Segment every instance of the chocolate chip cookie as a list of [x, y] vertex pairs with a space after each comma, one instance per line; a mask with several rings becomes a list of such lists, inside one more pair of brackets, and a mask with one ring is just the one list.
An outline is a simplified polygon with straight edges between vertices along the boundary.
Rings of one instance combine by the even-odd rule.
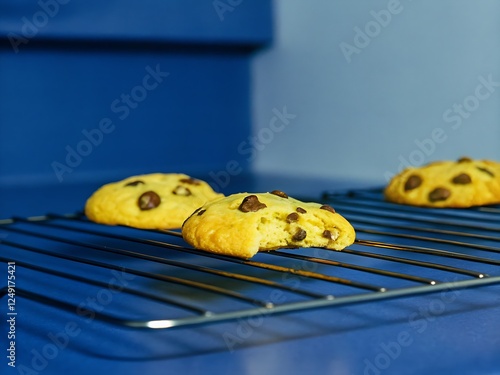
[[258, 252], [282, 248], [319, 247], [340, 250], [352, 244], [355, 238], [355, 232], [350, 223], [330, 206], [312, 202], [303, 202], [288, 196], [283, 191], [275, 191], [268, 193], [239, 193], [211, 202], [207, 203], [195, 211], [184, 223], [182, 229], [183, 238], [190, 244], [196, 248], [216, 253], [243, 258], [250, 258]]
[[396, 203], [428, 207], [447, 207], [462, 208], [500, 203], [500, 163], [488, 160], [474, 160], [470, 158], [464, 157], [456, 161], [440, 161], [431, 163], [424, 166], [407, 168], [393, 178], [386, 187], [384, 193], [386, 200]]
[[106, 184], [93, 193], [86, 203], [85, 208], [85, 214], [91, 220], [98, 223], [112, 225], [122, 225], [146, 229], [173, 229], [180, 228], [185, 219], [198, 207], [209, 201], [224, 196], [212, 190], [209, 184], [201, 180], [195, 179], [187, 175], [174, 173], [168, 174], [154, 173], [129, 177], [121, 181]]

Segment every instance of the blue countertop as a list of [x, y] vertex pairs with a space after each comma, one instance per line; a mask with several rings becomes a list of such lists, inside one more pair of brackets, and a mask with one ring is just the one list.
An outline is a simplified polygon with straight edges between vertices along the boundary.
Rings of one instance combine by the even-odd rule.
[[[27, 240], [22, 233], [11, 232], [1, 229], [1, 255], [5, 262], [11, 259], [17, 260], [16, 279], [17, 287], [15, 335], [16, 368], [10, 368], [5, 354], [0, 365], [2, 373], [57, 374], [61, 373], [84, 374], [92, 373], [161, 374], [173, 372], [234, 374], [300, 374], [305, 372], [313, 374], [494, 374], [500, 372], [500, 284], [472, 288], [441, 291], [392, 299], [310, 309], [282, 314], [265, 314], [215, 323], [159, 330], [129, 328], [99, 320], [91, 314], [93, 310], [112, 315], [162, 317], [163, 309], [159, 304], [149, 302], [129, 304], [130, 300], [109, 288], [72, 281], [23, 266], [23, 262], [108, 282], [113, 275], [114, 281], [130, 286], [165, 288], [151, 281], [146, 282], [140, 277], [95, 269], [91, 274], [81, 265], [67, 267], [68, 261], [58, 260], [49, 263], [42, 254], [25, 255], [27, 251], [10, 246], [10, 242], [19, 242], [72, 256], [87, 256], [87, 251], [70, 244], [51, 245], [43, 239]], [[31, 189], [11, 191], [2, 195], [2, 212], [8, 216], [30, 216], [48, 213], [69, 213], [81, 209], [85, 199], [95, 187], [89, 185], [49, 191]], [[295, 179], [247, 179], [241, 175], [241, 185], [235, 183], [228, 188], [261, 191], [275, 187], [307, 197], [320, 199], [322, 191], [346, 188], [343, 183], [306, 181]], [[138, 265], [135, 260], [113, 258], [112, 254], [103, 254], [92, 258], [104, 262], [114, 259], [120, 267], [130, 267], [168, 275], [157, 265]], [[33, 298], [23, 298], [23, 290], [72, 303], [65, 308], [55, 308]], [[9, 328], [7, 318], [7, 295], [1, 299], [1, 330], [5, 335]], [[151, 250], [151, 254], [169, 259], [193, 259], [190, 254], [181, 256], [164, 250]], [[290, 286], [306, 286], [310, 283], [299, 276], [277, 279]], [[74, 241], [90, 241], [86, 234], [71, 236]], [[123, 245], [131, 250], [143, 251], [141, 245]], [[346, 260], [351, 255], [335, 253], [335, 259]], [[360, 231], [357, 238], [372, 239], [370, 235]], [[57, 230], [53, 228], [39, 232], [57, 235]], [[359, 281], [371, 282], [371, 276], [359, 276]], [[101, 245], [113, 247], [116, 241], [108, 240]], [[1, 339], [4, 353], [9, 349], [5, 339]], [[269, 260], [270, 255], [258, 255], [257, 260]], [[0, 275], [7, 280], [7, 264]], [[169, 292], [175, 296], [182, 294], [177, 288]], [[445, 281], [453, 281], [453, 276], [440, 276]], [[254, 273], [261, 276], [268, 274], [259, 270]], [[353, 245], [353, 249], [363, 249], [362, 245]], [[382, 265], [375, 260], [370, 265]], [[499, 259], [498, 254], [492, 254], [492, 258]], [[354, 223], [358, 216], [351, 215]], [[399, 266], [402, 273], [406, 266]], [[494, 273], [498, 266], [491, 266]]]

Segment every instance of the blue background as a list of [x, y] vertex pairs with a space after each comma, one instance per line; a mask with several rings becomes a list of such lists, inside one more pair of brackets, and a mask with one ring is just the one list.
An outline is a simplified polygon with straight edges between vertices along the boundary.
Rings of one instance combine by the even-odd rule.
[[[253, 65], [255, 118], [254, 133], [268, 126], [272, 109], [287, 106], [289, 112], [298, 116], [256, 157], [255, 168], [262, 172], [305, 175], [309, 177], [328, 176], [334, 179], [358, 181], [370, 184], [385, 184], [388, 177], [407, 165], [418, 165], [441, 159], [456, 159], [463, 155], [478, 158], [500, 159], [500, 23], [500, 2], [493, 0], [387, 0], [379, 1], [279, 0], [275, 2], [276, 25], [274, 46], [258, 55]], [[474, 101], [476, 87], [481, 84], [478, 79], [491, 77], [496, 85], [487, 98]], [[450, 118], [455, 112], [443, 117], [455, 104], [469, 108], [458, 127], [454, 128], [456, 121]], [[443, 129], [439, 142], [430, 142], [434, 129]], [[342, 47], [347, 45], [357, 52], [344, 53]]]
[[[271, 5], [268, 1], [240, 2], [237, 11], [228, 5], [221, 10], [209, 1], [114, 1], [102, 2], [86, 1], [56, 2], [0, 1], [2, 47], [0, 51], [0, 187], [16, 187], [31, 184], [52, 185], [88, 182], [101, 183], [131, 174], [158, 171], [175, 171], [206, 175], [211, 171], [225, 170], [227, 163], [234, 159], [242, 169], [248, 166], [248, 158], [237, 153], [237, 146], [251, 134], [250, 63], [255, 50], [269, 44], [272, 38]], [[107, 118], [113, 122], [112, 130], [89, 147], [89, 141], [82, 132], [98, 128], [101, 120]], [[169, 74], [154, 89], [146, 90], [141, 86], [149, 68]], [[66, 173], [55, 173], [53, 163], [61, 163], [72, 170], [64, 169]], [[130, 95], [131, 101], [123, 102]]]
[[[89, 194], [101, 184], [141, 172], [184, 172], [206, 180], [223, 192], [278, 189], [314, 198], [327, 189], [381, 184], [404, 163], [463, 156], [500, 158], [498, 90], [494, 89], [455, 130], [442, 118], [446, 110], [475, 94], [481, 77], [500, 81], [499, 2], [492, 0], [355, 1], [243, 0], [45, 1], [0, 0], [0, 218], [80, 210]], [[232, 353], [221, 339], [223, 332], [233, 332], [243, 323], [231, 322], [199, 328], [150, 333], [120, 330], [105, 324], [84, 325], [81, 336], [39, 373], [194, 373], [333, 373], [337, 374], [420, 373], [493, 373], [498, 372], [498, 286], [460, 291], [460, 299], [429, 319], [426, 328], [417, 331], [408, 319], [440, 299], [434, 295], [270, 317]], [[34, 351], [47, 345], [47, 333], [60, 332], [75, 314], [49, 309], [21, 297], [19, 305], [25, 323], [18, 325], [20, 363], [30, 363]], [[19, 276], [28, 288], [46, 287], [50, 294], [65, 298], [73, 287], [20, 267]], [[343, 43], [354, 45], [357, 31], [373, 27], [369, 43], [347, 59], [341, 50]], [[121, 120], [112, 103], [134, 93], [148, 95]], [[151, 67], [170, 74], [152, 90], [140, 89]], [[69, 149], [85, 152], [60, 179], [53, 169], [54, 163], [67, 163]], [[85, 132], [94, 130], [108, 117], [114, 126], [90, 147]], [[407, 332], [411, 342], [391, 359], [386, 348]], [[390, 7], [397, 10], [384, 27], [373, 22]], [[425, 148], [436, 129], [443, 129], [447, 140]], [[18, 256], [17, 252], [2, 243], [2, 256]], [[80, 284], [79, 293], [88, 293]]]

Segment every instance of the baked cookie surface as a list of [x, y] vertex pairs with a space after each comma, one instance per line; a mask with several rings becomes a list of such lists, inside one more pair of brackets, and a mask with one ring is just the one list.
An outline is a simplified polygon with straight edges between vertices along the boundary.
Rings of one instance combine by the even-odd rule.
[[185, 219], [196, 209], [208, 201], [224, 195], [215, 192], [207, 183], [184, 174], [171, 173], [167, 174], [161, 173], [153, 173], [133, 176], [120, 181], [104, 185], [94, 192], [87, 201], [85, 207], [85, 214], [92, 221], [103, 224], [112, 225], [122, 225], [145, 229], [173, 229], [180, 228]]
[[385, 199], [391, 202], [410, 205], [428, 207], [438, 207], [463, 208], [500, 203], [500, 163], [488, 160], [475, 160], [463, 157], [456, 161], [438, 161], [419, 167], [407, 168], [393, 178], [386, 187], [384, 191]]
[[216, 253], [244, 258], [250, 258], [259, 251], [274, 250], [280, 248], [319, 247], [340, 250], [352, 244], [355, 238], [355, 231], [348, 221], [329, 206], [311, 202], [303, 202], [290, 197], [280, 191], [274, 191], [270, 193], [239, 193], [207, 203], [194, 212], [184, 223], [182, 229], [183, 238], [190, 244], [196, 248]]

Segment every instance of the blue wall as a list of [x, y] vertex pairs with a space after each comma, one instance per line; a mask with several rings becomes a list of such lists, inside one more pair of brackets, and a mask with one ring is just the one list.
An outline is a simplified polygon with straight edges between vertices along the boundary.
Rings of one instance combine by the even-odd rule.
[[[418, 165], [439, 159], [454, 159], [464, 155], [479, 158], [500, 159], [500, 2], [495, 0], [470, 1], [466, 0], [358, 0], [354, 1], [330, 0], [275, 0], [276, 32], [273, 47], [259, 55], [253, 64], [255, 117], [254, 133], [261, 138], [262, 147], [255, 157], [255, 169], [260, 172], [289, 175], [320, 176], [337, 180], [384, 185], [388, 177], [406, 165]], [[269, 131], [274, 109], [282, 110], [285, 105], [289, 114], [290, 123], [274, 132]]]
[[47, 0], [38, 1], [0, 0], [0, 188], [30, 185], [65, 185], [84, 181], [98, 184], [132, 174], [158, 171], [202, 174], [225, 169], [228, 161], [235, 161], [242, 169], [248, 167], [248, 160], [237, 152], [237, 145], [251, 133], [250, 61], [256, 50], [268, 45], [272, 38], [271, 2], [262, 0], [249, 2], [238, 1], [160, 0], [131, 1]]

